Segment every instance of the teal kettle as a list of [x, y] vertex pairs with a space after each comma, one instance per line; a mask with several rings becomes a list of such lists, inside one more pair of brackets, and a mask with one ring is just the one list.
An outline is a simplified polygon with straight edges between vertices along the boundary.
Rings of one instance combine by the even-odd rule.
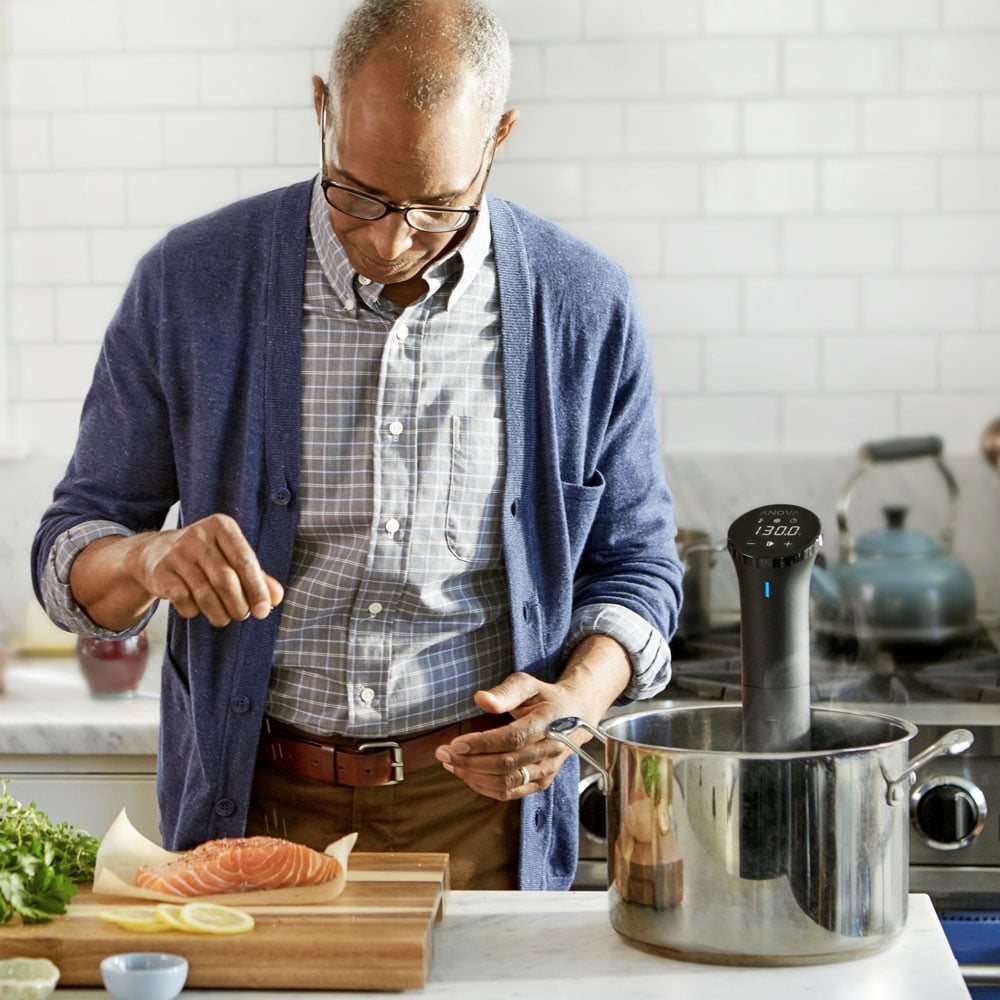
[[[942, 459], [943, 445], [939, 437], [929, 436], [866, 443], [860, 450], [860, 468], [844, 488], [837, 505], [840, 551], [838, 563], [828, 568], [815, 567], [811, 579], [812, 615], [819, 637], [870, 643], [883, 647], [938, 646], [969, 640], [977, 631], [975, 584], [970, 571], [950, 552], [958, 490], [957, 483]], [[940, 538], [906, 528], [907, 507], [898, 504], [884, 507], [885, 524], [854, 539], [848, 523], [849, 502], [858, 479], [876, 463], [903, 461], [930, 457], [942, 474], [948, 487], [951, 516]]]

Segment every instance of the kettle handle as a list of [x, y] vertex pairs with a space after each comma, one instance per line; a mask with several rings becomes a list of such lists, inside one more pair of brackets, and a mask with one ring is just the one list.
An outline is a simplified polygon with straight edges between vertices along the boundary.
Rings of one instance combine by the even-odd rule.
[[959, 492], [957, 481], [943, 460], [943, 440], [935, 434], [921, 437], [906, 437], [867, 442], [859, 449], [860, 466], [844, 487], [837, 502], [836, 511], [839, 534], [839, 557], [842, 562], [851, 562], [854, 557], [854, 540], [849, 527], [848, 512], [852, 493], [859, 479], [875, 464], [930, 458], [944, 479], [948, 490], [949, 504], [948, 520], [940, 535], [946, 552], [951, 552], [953, 542]]

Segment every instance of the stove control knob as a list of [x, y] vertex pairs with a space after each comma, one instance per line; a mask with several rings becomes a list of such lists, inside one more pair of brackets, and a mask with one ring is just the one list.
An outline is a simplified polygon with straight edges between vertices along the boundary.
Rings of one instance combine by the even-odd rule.
[[918, 834], [930, 847], [944, 851], [957, 850], [970, 844], [984, 829], [987, 812], [987, 804], [984, 794], [978, 786], [964, 778], [953, 776], [934, 776], [912, 791], [910, 811], [911, 821]]

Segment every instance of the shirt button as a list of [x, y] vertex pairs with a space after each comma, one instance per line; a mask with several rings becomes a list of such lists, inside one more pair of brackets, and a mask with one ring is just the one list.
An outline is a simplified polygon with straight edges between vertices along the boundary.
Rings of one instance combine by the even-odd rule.
[[383, 609], [383, 605], [379, 602], [375, 601], [368, 605], [368, 610], [370, 614], [374, 616], [379, 614]]
[[389, 518], [385, 523], [385, 529], [387, 533], [391, 535], [397, 532], [400, 527], [400, 522], [395, 518]]
[[395, 336], [398, 341], [403, 342], [406, 340], [409, 334], [409, 329], [404, 325], [398, 326], [395, 331]]
[[346, 310], [351, 311], [355, 310], [356, 303], [354, 298], [350, 297], [343, 298], [343, 305]]
[[403, 431], [403, 423], [397, 420], [393, 420], [389, 425], [388, 430], [391, 436], [398, 437]]
[[360, 285], [365, 286], [371, 284], [371, 279], [363, 275], [359, 274], [358, 277], [358, 281]]
[[375, 691], [369, 687], [365, 687], [360, 692], [360, 699], [365, 705], [369, 705], [374, 701], [375, 695]]

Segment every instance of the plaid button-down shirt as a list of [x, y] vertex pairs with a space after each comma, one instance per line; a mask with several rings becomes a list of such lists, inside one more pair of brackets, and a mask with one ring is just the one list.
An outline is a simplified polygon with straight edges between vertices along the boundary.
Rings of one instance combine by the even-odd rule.
[[[354, 273], [333, 231], [318, 181], [312, 195], [303, 302], [302, 455], [299, 526], [290, 577], [286, 582], [267, 709], [275, 718], [319, 735], [396, 736], [444, 725], [475, 713], [472, 692], [498, 682], [513, 669], [499, 514], [504, 472], [503, 390], [498, 288], [486, 208], [460, 246], [425, 272], [427, 295], [403, 309], [379, 297], [383, 288]], [[670, 654], [662, 637], [634, 612], [612, 605], [591, 605], [575, 614], [569, 644], [594, 631], [612, 635], [629, 650], [638, 687], [659, 669]], [[54, 544], [43, 584], [46, 608], [53, 617], [81, 633], [103, 634], [74, 602], [67, 583], [72, 559], [89, 541], [128, 530], [107, 521], [92, 521], [68, 530]]]

